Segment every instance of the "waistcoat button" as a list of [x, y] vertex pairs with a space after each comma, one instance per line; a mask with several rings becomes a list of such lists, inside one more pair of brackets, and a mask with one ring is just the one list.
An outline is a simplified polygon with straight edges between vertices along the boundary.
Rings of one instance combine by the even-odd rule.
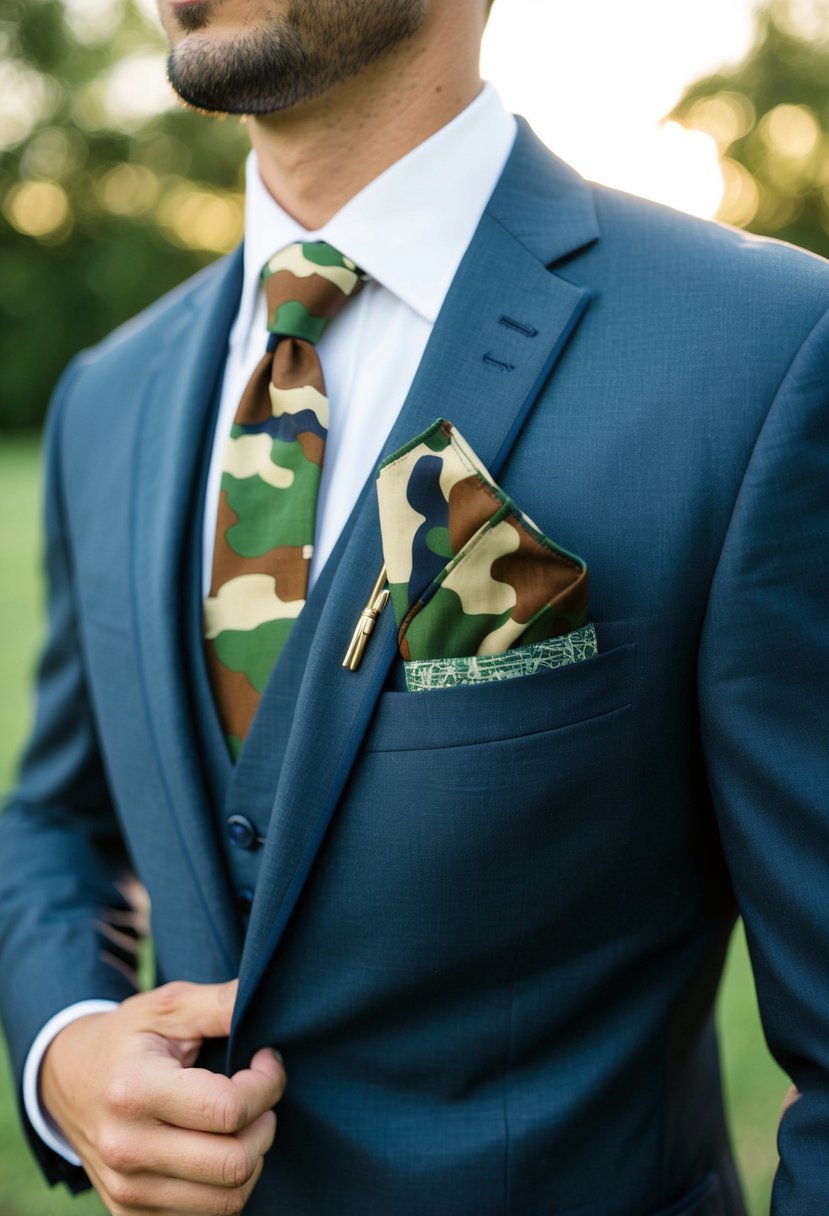
[[262, 843], [262, 839], [259, 835], [254, 825], [246, 816], [238, 815], [229, 816], [226, 824], [228, 837], [232, 844], [247, 850], [254, 850]]
[[251, 909], [253, 900], [254, 892], [249, 888], [243, 887], [236, 890], [236, 905], [238, 910], [244, 915], [248, 915]]

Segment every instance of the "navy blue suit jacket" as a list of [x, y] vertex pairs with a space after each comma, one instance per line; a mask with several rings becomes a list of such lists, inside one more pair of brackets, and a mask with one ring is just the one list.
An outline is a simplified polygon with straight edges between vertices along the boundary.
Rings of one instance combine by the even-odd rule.
[[[290, 1079], [276, 1143], [248, 1210], [256, 1216], [525, 1214], [559, 1216], [736, 1216], [743, 1211], [723, 1123], [711, 1008], [736, 908], [745, 918], [768, 1043], [802, 1094], [783, 1119], [774, 1216], [823, 1215], [829, 1207], [829, 775], [826, 740], [829, 645], [826, 556], [829, 515], [829, 273], [822, 260], [587, 184], [545, 152], [525, 126], [452, 286], [386, 451], [393, 450], [440, 415], [451, 419], [510, 494], [547, 534], [588, 561], [601, 654], [585, 663], [513, 681], [419, 693], [401, 692], [392, 616], [385, 613], [357, 674], [340, 667], [349, 636], [382, 561], [375, 494], [367, 487], [275, 670], [237, 772], [212, 772], [195, 722], [203, 710], [185, 654], [198, 628], [197, 578], [182, 578], [196, 521], [216, 386], [242, 279], [238, 253], [210, 268], [71, 365], [54, 397], [46, 444], [49, 635], [40, 672], [36, 723], [11, 805], [0, 821], [0, 970], [4, 1021], [18, 1070], [38, 1029], [61, 1007], [91, 996], [123, 998], [131, 987], [103, 954], [98, 912], [119, 902], [115, 879], [129, 865], [150, 891], [159, 977], [215, 982], [240, 974], [240, 993], [224, 1066], [235, 1070], [266, 1042], [282, 1049]], [[232, 804], [266, 828], [247, 931], [243, 931], [220, 838], [221, 816]], [[81, 1177], [40, 1148], [49, 1177]]]

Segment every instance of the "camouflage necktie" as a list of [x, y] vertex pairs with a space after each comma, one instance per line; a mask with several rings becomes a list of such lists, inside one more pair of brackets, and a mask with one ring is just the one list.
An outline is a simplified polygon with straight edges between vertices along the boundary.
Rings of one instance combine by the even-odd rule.
[[267, 298], [270, 336], [266, 352], [243, 393], [224, 453], [210, 595], [204, 602], [204, 631], [209, 671], [222, 725], [234, 758], [238, 756], [266, 683], [306, 598], [315, 531], [316, 506], [330, 412], [316, 344], [349, 297], [357, 293], [366, 277], [354, 263], [324, 242], [290, 244], [271, 258], [262, 273]]

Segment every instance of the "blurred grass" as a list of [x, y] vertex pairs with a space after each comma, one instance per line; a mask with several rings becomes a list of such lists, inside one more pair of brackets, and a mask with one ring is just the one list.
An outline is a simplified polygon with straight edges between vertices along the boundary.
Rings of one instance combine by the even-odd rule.
[[[41, 626], [39, 565], [40, 541], [37, 443], [34, 436], [0, 440], [0, 639], [0, 689], [0, 788], [6, 790], [11, 782], [14, 760], [28, 728], [31, 712], [29, 691]], [[740, 929], [734, 937], [719, 1007], [725, 1086], [736, 1150], [749, 1204], [750, 1216], [768, 1216], [771, 1179], [775, 1164], [775, 1132], [787, 1081], [769, 1057], [762, 1038], [743, 934]], [[101, 1216], [105, 1209], [94, 1197], [86, 1196], [74, 1201], [60, 1190], [47, 1191], [19, 1130], [5, 1052], [0, 1049], [0, 1216]]]
[[14, 759], [29, 723], [31, 698], [29, 679], [38, 630], [40, 590], [36, 568], [40, 542], [37, 439], [25, 436], [0, 439], [0, 598], [0, 636], [5, 642], [0, 648], [0, 751], [0, 789], [8, 789]]

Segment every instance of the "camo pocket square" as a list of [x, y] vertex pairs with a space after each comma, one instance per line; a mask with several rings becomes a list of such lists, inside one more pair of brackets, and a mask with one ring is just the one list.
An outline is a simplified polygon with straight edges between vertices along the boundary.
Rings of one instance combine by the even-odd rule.
[[[548, 539], [498, 486], [452, 424], [439, 418], [427, 430], [383, 461], [378, 472], [377, 492], [384, 554], [401, 655], [408, 665], [407, 685], [411, 690], [508, 678], [595, 654], [595, 634], [575, 636], [573, 646], [543, 647], [531, 655], [528, 647], [583, 630], [588, 614], [588, 576], [585, 562]], [[424, 679], [423, 661], [431, 662], [431, 674]], [[483, 655], [502, 657], [481, 662]], [[519, 647], [520, 662], [512, 652]]]

